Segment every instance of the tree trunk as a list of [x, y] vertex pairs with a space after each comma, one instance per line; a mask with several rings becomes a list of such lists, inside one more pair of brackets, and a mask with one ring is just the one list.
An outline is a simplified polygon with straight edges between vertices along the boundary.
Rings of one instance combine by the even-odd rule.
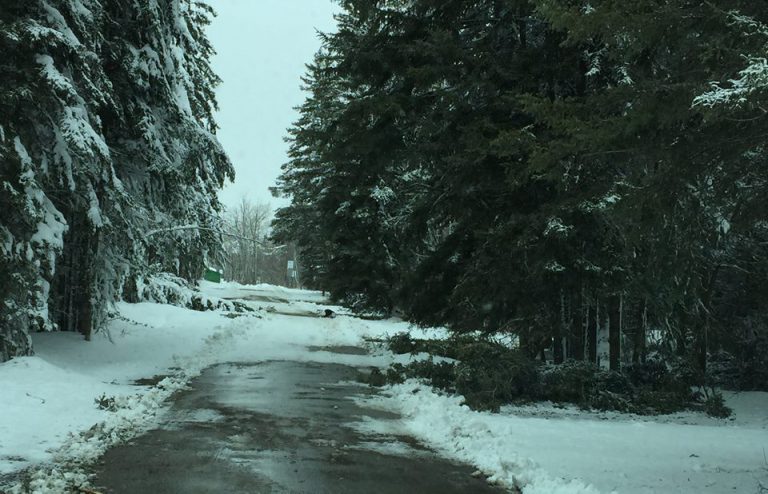
[[[596, 364], [597, 362], [597, 340], [598, 328], [600, 324], [599, 304], [595, 303], [594, 310], [590, 310], [589, 305], [587, 310], [586, 325], [586, 337], [589, 361]], [[590, 312], [595, 314], [591, 322], [589, 316]]]
[[90, 341], [93, 330], [93, 318], [94, 314], [93, 305], [94, 273], [94, 268], [93, 264], [96, 254], [97, 234], [92, 231], [90, 226], [86, 221], [80, 233], [81, 237], [77, 244], [81, 246], [80, 250], [74, 254], [79, 258], [77, 263], [80, 281], [79, 285], [80, 289], [75, 295], [77, 301], [75, 305], [77, 309], [76, 317], [78, 322], [76, 329], [83, 335], [86, 341]]
[[702, 300], [700, 301], [702, 316], [698, 317], [697, 331], [695, 337], [695, 357], [698, 368], [702, 375], [706, 375], [708, 350], [710, 345], [709, 338], [711, 319], [710, 310], [711, 302], [717, 278], [720, 272], [720, 266], [716, 266], [713, 270], [707, 283], [707, 287]]
[[561, 289], [560, 298], [560, 320], [554, 324], [553, 345], [553, 360], [555, 364], [560, 364], [564, 361], [563, 348], [563, 333], [562, 329], [566, 327], [565, 295]]
[[[569, 322], [569, 331], [568, 358], [579, 360], [584, 360], [585, 354], [585, 332], [586, 325], [583, 318], [588, 317], [588, 307], [585, 303], [584, 296], [584, 289], [582, 288], [572, 296], [571, 307]], [[587, 313], [585, 315], [585, 308]]]
[[638, 306], [638, 312], [637, 319], [638, 321], [633, 340], [633, 349], [632, 362], [636, 364], [645, 361], [646, 351], [647, 318], [647, 300], [644, 299]]
[[609, 311], [608, 315], [609, 319], [609, 366], [610, 370], [616, 371], [620, 370], [621, 345], [622, 313], [622, 296], [613, 296], [609, 298]]
[[676, 355], [680, 357], [684, 357], [687, 351], [686, 338], [686, 329], [682, 328], [677, 330], [675, 337], [676, 347], [675, 351]]
[[86, 340], [90, 340], [93, 330], [94, 309], [93, 304], [94, 276], [94, 265], [98, 243], [98, 233], [93, 232], [92, 227], [84, 216], [73, 213], [66, 219], [70, 229], [65, 235], [64, 249], [60, 258], [57, 263], [57, 272], [51, 291], [50, 304], [54, 319], [60, 331], [76, 331], [81, 333]]

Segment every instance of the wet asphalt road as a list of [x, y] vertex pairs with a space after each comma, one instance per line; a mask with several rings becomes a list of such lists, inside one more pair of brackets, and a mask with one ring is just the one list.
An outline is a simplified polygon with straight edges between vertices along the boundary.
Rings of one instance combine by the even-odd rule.
[[498, 493], [503, 491], [471, 476], [473, 468], [442, 459], [411, 438], [372, 436], [359, 433], [348, 425], [364, 416], [380, 419], [397, 419], [393, 414], [359, 407], [349, 397], [376, 391], [345, 382], [355, 381], [358, 370], [342, 365], [277, 361], [255, 364], [229, 364], [212, 367], [191, 383], [193, 388], [178, 395], [163, 427], [107, 452], [92, 484], [101, 492], [111, 494], [161, 493], [176, 494], [219, 493], [235, 494], [244, 493], [383, 493]]

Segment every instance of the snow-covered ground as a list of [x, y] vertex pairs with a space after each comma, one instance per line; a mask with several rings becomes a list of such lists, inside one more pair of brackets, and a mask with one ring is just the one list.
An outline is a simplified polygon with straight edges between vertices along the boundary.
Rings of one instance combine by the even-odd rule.
[[[163, 417], [164, 401], [207, 366], [221, 362], [285, 359], [342, 363], [358, 366], [385, 366], [399, 358], [381, 349], [370, 355], [348, 355], [323, 351], [324, 346], [362, 346], [365, 338], [380, 338], [409, 328], [402, 320], [366, 321], [346, 316], [342, 309], [327, 305], [321, 293], [263, 285], [249, 286], [203, 283], [202, 290], [211, 297], [245, 300], [256, 312], [236, 317], [218, 311], [200, 312], [151, 303], [119, 305], [122, 317], [111, 322], [108, 335], [97, 335], [91, 343], [83, 343], [78, 335], [66, 333], [35, 334], [36, 355], [0, 364], [0, 478], [12, 484], [14, 472], [30, 466], [35, 472], [33, 490], [56, 493], [64, 483], [83, 476], [78, 466], [94, 460], [110, 445], [146, 430]], [[526, 494], [548, 493], [759, 492], [760, 483], [768, 486], [768, 393], [745, 393], [727, 396], [736, 413], [733, 420], [716, 420], [692, 413], [653, 418], [591, 413], [552, 406], [507, 407], [499, 414], [473, 412], [462, 406], [460, 397], [442, 396], [415, 381], [387, 388], [368, 404], [402, 413], [403, 418], [391, 421], [363, 421], [353, 425], [370, 434], [396, 435], [406, 433], [421, 439], [445, 455], [474, 464], [485, 476], [506, 486], [520, 486]], [[169, 376], [154, 386], [135, 386], [135, 379]], [[342, 315], [335, 318], [316, 318], [327, 307]], [[103, 396], [113, 411], [99, 409], [94, 401]], [[427, 332], [434, 337], [446, 334], [440, 329]]]
[[[210, 365], [223, 362], [280, 359], [345, 363], [351, 365], [387, 365], [391, 358], [383, 352], [373, 356], [341, 355], [321, 350], [328, 346], [361, 345], [364, 337], [377, 337], [407, 329], [407, 324], [395, 321], [364, 321], [347, 317], [317, 318], [328, 307], [320, 293], [265, 285], [245, 286], [202, 282], [202, 290], [210, 297], [240, 298], [257, 311], [236, 316], [224, 311], [199, 312], [173, 306], [150, 303], [119, 304], [121, 317], [110, 322], [108, 333], [94, 335], [93, 342], [85, 343], [80, 335], [72, 333], [42, 333], [34, 335], [35, 356], [19, 358], [0, 364], [0, 493], [14, 482], [14, 473], [31, 466], [41, 465], [34, 487], [40, 492], [58, 492], [71, 476], [65, 470], [93, 461], [109, 446], [146, 430], [162, 417], [163, 401]], [[154, 386], [136, 386], [137, 379], [169, 376]], [[115, 411], [99, 409], [95, 400], [115, 398]], [[55, 468], [57, 463], [67, 465], [64, 469]]]
[[570, 409], [562, 416], [554, 406], [507, 408], [500, 414], [474, 412], [461, 405], [461, 398], [439, 395], [414, 380], [388, 390], [383, 396], [370, 399], [366, 404], [400, 412], [404, 419], [391, 422], [363, 422], [357, 426], [362, 431], [377, 434], [410, 434], [434, 446], [448, 456], [474, 464], [493, 481], [522, 487], [525, 494], [584, 493], [610, 492], [629, 493], [758, 493], [760, 483], [768, 487], [768, 464], [764, 455], [768, 448], [768, 401], [765, 393], [750, 393], [735, 397], [730, 403], [735, 409], [735, 421], [710, 419], [697, 414], [679, 414], [667, 417], [629, 417], [616, 414], [592, 414]]

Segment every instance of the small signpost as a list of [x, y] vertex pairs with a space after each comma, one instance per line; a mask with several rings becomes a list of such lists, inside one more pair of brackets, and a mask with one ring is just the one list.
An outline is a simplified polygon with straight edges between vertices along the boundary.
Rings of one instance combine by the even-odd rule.
[[288, 286], [295, 287], [298, 283], [298, 274], [296, 269], [295, 260], [287, 260], [287, 282]]

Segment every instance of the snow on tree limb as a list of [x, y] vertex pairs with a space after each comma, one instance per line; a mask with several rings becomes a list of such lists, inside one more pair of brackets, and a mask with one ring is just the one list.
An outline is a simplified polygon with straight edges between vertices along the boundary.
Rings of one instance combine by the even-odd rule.
[[757, 54], [748, 54], [742, 55], [747, 63], [746, 67], [738, 72], [738, 77], [728, 80], [725, 84], [715, 81], [710, 82], [710, 90], [694, 98], [692, 107], [698, 106], [711, 108], [719, 106], [740, 107], [749, 103], [750, 96], [757, 92], [768, 89], [768, 58], [764, 55], [768, 55], [768, 26], [753, 18], [742, 14], [736, 10], [725, 13], [728, 17], [731, 25], [743, 28], [745, 36], [757, 36], [765, 40], [761, 52]]
[[747, 67], [739, 72], [739, 77], [728, 81], [728, 86], [724, 87], [719, 83], [711, 82], [711, 90], [696, 97], [693, 101], [693, 106], [713, 107], [718, 106], [742, 106], [748, 103], [750, 95], [758, 91], [768, 89], [768, 58], [755, 58], [749, 57]]

